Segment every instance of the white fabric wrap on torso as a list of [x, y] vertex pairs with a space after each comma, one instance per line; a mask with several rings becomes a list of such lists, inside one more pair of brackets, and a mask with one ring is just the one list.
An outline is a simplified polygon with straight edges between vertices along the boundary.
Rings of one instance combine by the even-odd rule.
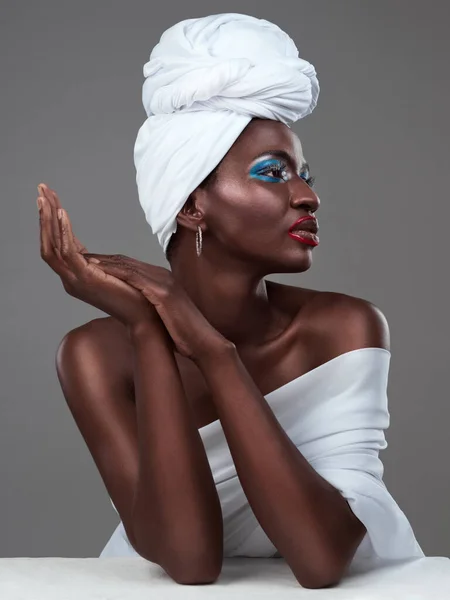
[[[372, 568], [387, 561], [416, 559], [424, 556], [407, 518], [383, 483], [383, 466], [378, 453], [387, 447], [384, 431], [389, 425], [387, 386], [391, 353], [382, 348], [363, 348], [340, 355], [266, 395], [265, 399], [285, 432], [301, 453], [321, 476], [337, 489], [348, 502], [351, 509], [368, 530], [352, 561], [352, 567]], [[224, 556], [243, 556], [266, 557], [275, 555], [277, 550], [257, 520], [242, 488], [220, 420], [201, 427], [200, 432], [221, 503], [224, 523]], [[297, 529], [301, 530], [304, 516], [299, 512]]]

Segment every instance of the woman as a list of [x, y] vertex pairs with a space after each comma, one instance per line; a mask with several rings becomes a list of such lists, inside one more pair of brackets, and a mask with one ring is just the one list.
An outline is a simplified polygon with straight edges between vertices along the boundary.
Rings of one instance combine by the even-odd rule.
[[78, 240], [54, 190], [40, 185], [41, 256], [59, 274], [68, 293], [109, 313], [66, 334], [57, 351], [57, 369], [64, 395], [122, 520], [100, 556], [141, 556], [160, 565], [177, 583], [214, 583], [220, 573], [223, 556], [283, 556], [301, 586], [315, 588], [337, 584], [352, 565], [376, 566], [385, 561], [415, 559], [423, 556], [409, 523], [383, 484], [383, 467], [377, 452], [386, 446], [383, 430], [389, 425], [386, 391], [390, 354], [388, 322], [371, 302], [346, 295], [278, 284], [263, 278], [273, 272], [303, 272], [311, 267], [313, 249], [318, 243], [316, 214], [320, 204], [299, 140], [287, 124], [310, 114], [316, 105], [319, 89], [314, 67], [299, 57], [293, 41], [274, 24], [245, 15], [224, 14], [182, 21], [164, 33], [145, 67], [143, 99], [148, 118], [139, 131], [134, 154], [140, 202], [170, 264], [170, 271], [126, 256], [91, 254]]

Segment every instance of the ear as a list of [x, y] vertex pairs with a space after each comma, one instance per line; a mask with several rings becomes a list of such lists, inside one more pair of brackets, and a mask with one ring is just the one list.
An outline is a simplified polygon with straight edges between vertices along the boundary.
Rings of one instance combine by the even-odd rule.
[[[183, 207], [176, 217], [177, 223], [181, 225], [185, 228], [196, 232], [199, 224], [205, 225], [204, 218], [205, 218], [206, 198], [206, 190], [198, 188], [191, 193], [191, 194]], [[207, 229], [203, 228], [204, 232]]]

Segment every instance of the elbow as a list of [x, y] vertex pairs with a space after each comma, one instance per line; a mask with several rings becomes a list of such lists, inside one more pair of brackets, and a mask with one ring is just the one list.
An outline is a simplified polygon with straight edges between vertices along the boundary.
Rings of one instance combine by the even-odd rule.
[[299, 584], [303, 587], [309, 589], [320, 589], [333, 587], [339, 584], [343, 577], [343, 572], [338, 574], [330, 574], [326, 576], [323, 574], [319, 576], [314, 576], [296, 575], [294, 574]]
[[315, 560], [313, 565], [309, 565], [307, 570], [303, 564], [301, 572], [297, 562], [296, 570], [292, 569], [297, 580], [303, 587], [313, 589], [325, 588], [332, 587], [340, 583], [345, 576], [359, 546], [367, 531], [364, 525], [355, 517], [356, 526], [353, 535], [349, 535], [346, 542], [341, 542], [338, 547], [334, 544], [332, 549], [329, 544], [319, 552], [319, 560]]
[[182, 585], [198, 585], [211, 584], [216, 582], [220, 574], [220, 570], [209, 573], [201, 572], [194, 572], [191, 570], [177, 571], [173, 571], [165, 567], [163, 567], [166, 572], [171, 578], [175, 582]]
[[302, 587], [310, 589], [319, 589], [332, 587], [340, 583], [344, 575], [345, 569], [339, 568], [340, 569], [334, 568], [335, 569], [328, 568], [330, 569], [323, 569], [320, 573], [314, 572], [305, 573], [304, 569], [301, 573], [293, 572], [298, 582]]
[[222, 552], [209, 552], [201, 557], [197, 558], [191, 553], [188, 558], [184, 558], [179, 554], [175, 557], [168, 558], [167, 553], [161, 552], [156, 553], [154, 552], [150, 553], [136, 548], [136, 550], [142, 557], [151, 562], [160, 566], [175, 583], [186, 585], [190, 585], [209, 584], [213, 583], [219, 578], [222, 568]]
[[222, 565], [222, 560], [220, 563], [212, 564], [210, 559], [206, 562], [202, 559], [193, 561], [192, 557], [186, 561], [178, 560], [175, 565], [173, 561], [171, 562], [161, 561], [160, 565], [173, 580], [178, 584], [187, 585], [212, 584], [218, 579], [221, 573]]
[[180, 555], [167, 562], [170, 566], [173, 579], [178, 583], [191, 585], [196, 584], [210, 584], [215, 582], [221, 574], [223, 561], [223, 547], [221, 543], [219, 544], [214, 543], [198, 549], [190, 548], [187, 555]]
[[302, 587], [306, 589], [319, 589], [330, 588], [335, 586], [339, 583], [340, 579], [336, 581], [330, 582], [322, 582], [324, 581], [318, 582], [315, 581], [311, 582], [299, 582]]
[[339, 584], [344, 577], [351, 559], [345, 561], [338, 557], [334, 556], [328, 560], [316, 560], [314, 565], [310, 565], [306, 569], [304, 564], [300, 569], [297, 564], [295, 569], [290, 567], [300, 586], [310, 589], [317, 589], [333, 587]]
[[163, 560], [145, 552], [139, 551], [138, 554], [146, 560], [161, 567], [174, 582], [183, 585], [190, 585], [209, 584], [214, 583], [220, 577], [222, 564], [218, 567], [212, 568], [207, 571], [202, 565], [201, 563], [197, 563], [193, 568], [191, 564], [181, 564], [179, 561], [175, 566], [171, 563], [167, 563]]

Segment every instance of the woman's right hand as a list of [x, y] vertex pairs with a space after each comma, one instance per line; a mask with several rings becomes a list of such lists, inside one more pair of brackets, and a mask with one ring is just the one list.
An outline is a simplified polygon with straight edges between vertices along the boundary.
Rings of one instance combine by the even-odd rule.
[[[65, 291], [70, 295], [96, 307], [117, 319], [130, 328], [139, 327], [143, 325], [162, 322], [156, 310], [141, 292], [119, 279], [105, 272], [83, 256], [88, 251], [73, 234], [71, 225], [67, 212], [63, 209], [56, 193], [43, 184], [39, 184], [41, 207], [39, 212], [40, 218], [40, 250], [42, 259], [60, 276]], [[62, 220], [58, 219], [57, 212], [60, 208], [62, 212]]]

